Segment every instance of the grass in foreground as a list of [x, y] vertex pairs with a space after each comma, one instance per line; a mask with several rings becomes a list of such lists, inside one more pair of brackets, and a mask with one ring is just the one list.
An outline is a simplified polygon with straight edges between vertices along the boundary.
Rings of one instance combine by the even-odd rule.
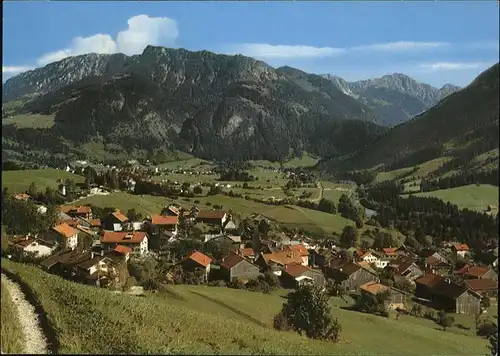
[[[60, 353], [127, 353], [264, 354], [395, 355], [483, 355], [487, 352], [486, 341], [474, 336], [457, 334], [451, 331], [442, 332], [433, 322], [404, 316], [398, 320], [349, 311], [334, 307], [344, 303], [336, 298], [331, 299], [332, 312], [339, 320], [343, 328], [339, 344], [310, 340], [290, 332], [277, 332], [270, 327], [270, 319], [279, 311], [284, 300], [279, 296], [285, 292], [268, 295], [246, 291], [204, 286], [168, 286], [173, 292], [142, 297], [114, 294], [108, 291], [72, 283], [45, 273], [36, 268], [2, 260], [2, 266], [17, 274], [35, 290], [51, 322], [55, 324], [61, 346]], [[245, 315], [260, 321], [267, 326], [261, 326], [245, 317]]]
[[29, 188], [30, 184], [34, 182], [39, 189], [45, 189], [46, 187], [50, 187], [54, 189], [58, 188], [57, 180], [62, 179], [70, 179], [77, 183], [84, 183], [84, 177], [67, 172], [66, 171], [49, 168], [47, 169], [28, 170], [8, 171], [2, 171], [2, 188], [7, 188], [10, 193], [20, 193], [24, 192]]
[[415, 196], [428, 197], [435, 197], [447, 202], [457, 205], [458, 207], [462, 209], [466, 208], [470, 210], [480, 211], [484, 211], [488, 205], [498, 205], [498, 187], [484, 184], [479, 186], [475, 185], [470, 185], [422, 193], [415, 194]]
[[2, 281], [1, 296], [1, 348], [2, 352], [15, 354], [24, 353], [23, 336], [21, 326], [17, 315], [15, 306], [7, 289], [7, 288]]

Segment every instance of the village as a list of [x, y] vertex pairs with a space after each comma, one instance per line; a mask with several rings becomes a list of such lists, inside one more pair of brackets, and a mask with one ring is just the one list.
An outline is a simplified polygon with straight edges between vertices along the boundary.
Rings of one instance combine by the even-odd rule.
[[[386, 311], [394, 310], [398, 313], [418, 313], [422, 306], [451, 313], [479, 315], [496, 302], [498, 288], [497, 257], [488, 265], [474, 263], [468, 244], [450, 242], [431, 248], [417, 250], [405, 244], [375, 248], [364, 248], [357, 246], [346, 248], [312, 238], [303, 233], [282, 230], [257, 211], [245, 220], [235, 219], [235, 212], [215, 207], [211, 209], [200, 209], [196, 206], [167, 205], [155, 214], [143, 217], [117, 208], [97, 214], [90, 206], [64, 203], [58, 207], [55, 223], [46, 231], [37, 235], [13, 236], [9, 242], [9, 258], [35, 263], [48, 272], [77, 282], [118, 291], [137, 289], [156, 291], [163, 284], [207, 284], [219, 287], [244, 288], [251, 285], [253, 290], [268, 292], [274, 284], [290, 290], [305, 282], [319, 286], [333, 295], [371, 296], [384, 295], [384, 307]], [[121, 177], [120, 186], [127, 191], [135, 190], [141, 177], [132, 170], [126, 170], [128, 178]], [[95, 194], [109, 194], [104, 187], [91, 182], [88, 192]], [[16, 200], [26, 202], [32, 199], [28, 193], [13, 195]], [[59, 193], [66, 196], [66, 185], [61, 183]], [[467, 261], [457, 269], [456, 259]], [[151, 270], [151, 264], [156, 265], [154, 276]], [[152, 170], [149, 175], [158, 174], [158, 170]]]

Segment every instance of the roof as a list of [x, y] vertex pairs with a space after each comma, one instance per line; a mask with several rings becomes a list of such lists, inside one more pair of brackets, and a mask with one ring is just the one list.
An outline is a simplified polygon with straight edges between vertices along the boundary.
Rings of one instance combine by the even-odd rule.
[[467, 268], [462, 272], [463, 275], [477, 277], [481, 277], [486, 274], [489, 270], [488, 268], [479, 266], [471, 266]]
[[231, 269], [241, 262], [244, 261], [246, 261], [246, 259], [241, 256], [236, 254], [232, 254], [232, 255], [224, 259], [220, 266], [227, 269]]
[[93, 231], [86, 227], [84, 226], [78, 225], [76, 226], [77, 230], [79, 230], [89, 235], [94, 235]]
[[253, 248], [242, 248], [244, 249], [239, 249], [238, 252], [244, 257], [255, 256], [255, 252], [254, 252]]
[[432, 291], [435, 295], [439, 295], [454, 299], [458, 297], [464, 293], [467, 289], [465, 286], [461, 286], [448, 279], [448, 281], [444, 278], [440, 276], [432, 274], [427, 274], [415, 280], [416, 285], [421, 285], [426, 287]]
[[72, 237], [77, 234], [77, 231], [72, 227], [66, 223], [63, 223], [52, 227], [52, 229], [66, 238], [68, 238]]
[[105, 231], [101, 239], [101, 243], [119, 243], [123, 244], [140, 243], [147, 237], [147, 232], [123, 232]]
[[200, 210], [197, 216], [198, 219], [222, 219], [226, 214], [227, 213], [223, 211], [213, 210]]
[[457, 243], [458, 244], [454, 244], [453, 247], [454, 247], [456, 251], [460, 252], [461, 251], [469, 251], [469, 248], [467, 244], [463, 244]]
[[110, 215], [112, 215], [121, 222], [125, 222], [129, 220], [128, 217], [119, 210], [117, 210]]
[[19, 237], [10, 241], [10, 244], [21, 247], [26, 247], [32, 244], [35, 240], [35, 238], [27, 236], [23, 236]]
[[290, 265], [286, 265], [284, 271], [283, 269], [283, 273], [285, 273], [295, 278], [302, 276], [305, 272], [310, 271], [312, 270], [307, 267], [299, 264], [288, 264]]
[[309, 256], [309, 253], [307, 249], [301, 244], [296, 244], [298, 245], [285, 245], [283, 249], [284, 251], [289, 250], [292, 252], [296, 253], [300, 256], [302, 257], [305, 256]]
[[63, 205], [61, 206], [60, 207], [60, 211], [64, 213], [70, 213], [70, 212], [74, 213], [83, 214], [87, 214], [91, 213], [92, 209], [88, 206], [77, 206], [67, 205]]
[[345, 263], [338, 264], [334, 267], [330, 267], [338, 271], [347, 276], [349, 276], [361, 269], [362, 267], [361, 265], [351, 262], [343, 262]]
[[388, 255], [388, 254], [392, 254], [397, 253], [395, 252], [399, 249], [397, 248], [384, 248], [382, 249], [384, 253]]
[[370, 265], [370, 263], [362, 261], [363, 262], [360, 262], [356, 263], [364, 269], [370, 272], [375, 275], [377, 275], [377, 273]]
[[132, 252], [132, 249], [126, 246], [121, 245], [117, 245], [114, 250], [114, 251], [119, 253], [122, 254], [127, 254]]
[[25, 193], [21, 193], [14, 195], [14, 198], [20, 200], [27, 200], [32, 197], [31, 196]]
[[189, 255], [184, 258], [181, 262], [183, 262], [187, 260], [191, 260], [199, 264], [204, 267], [207, 267], [213, 260], [213, 259], [206, 255], [198, 251], [194, 251]]
[[361, 290], [369, 293], [375, 295], [388, 291], [390, 288], [387, 286], [371, 281], [362, 285], [359, 287]]
[[428, 265], [436, 267], [441, 266], [449, 266], [449, 264], [442, 261], [438, 259], [433, 256], [430, 256], [425, 259], [425, 263], [429, 264]]
[[301, 264], [302, 260], [300, 256], [294, 256], [293, 258], [290, 252], [273, 252], [275, 253], [264, 254], [262, 255], [267, 265], [269, 261], [273, 261], [283, 265], [294, 264], [292, 263], [297, 263]]
[[176, 215], [179, 215], [180, 212], [178, 208], [172, 205], [169, 205], [171, 206], [169, 206], [165, 208]]
[[90, 219], [89, 221], [92, 227], [101, 227], [101, 220], [99, 219]]
[[157, 215], [153, 215], [151, 218], [153, 226], [154, 225], [158, 225], [162, 226], [167, 225], [176, 225], [178, 222], [178, 216], [167, 216]]
[[474, 291], [479, 292], [487, 290], [498, 290], [498, 281], [492, 279], [488, 279], [484, 278], [486, 279], [472, 279], [464, 280], [464, 282], [465, 286]]

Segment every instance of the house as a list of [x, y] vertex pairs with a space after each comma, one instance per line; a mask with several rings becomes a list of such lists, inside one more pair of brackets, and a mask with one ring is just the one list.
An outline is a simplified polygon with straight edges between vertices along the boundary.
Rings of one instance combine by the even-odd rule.
[[426, 272], [439, 275], [447, 275], [452, 271], [453, 267], [447, 260], [439, 254], [436, 253], [424, 259], [424, 268]]
[[89, 219], [90, 227], [93, 231], [97, 231], [101, 229], [102, 226], [101, 221], [100, 219]]
[[491, 279], [484, 278], [482, 279], [472, 279], [464, 280], [464, 285], [471, 290], [482, 295], [485, 295], [491, 298], [498, 297], [498, 281]]
[[200, 210], [197, 215], [195, 221], [198, 222], [202, 222], [209, 225], [216, 225], [221, 227], [221, 230], [227, 219], [228, 221], [228, 215], [227, 213], [223, 211], [213, 210]]
[[456, 243], [452, 245], [452, 249], [453, 253], [457, 256], [461, 256], [462, 258], [469, 254], [469, 248], [467, 244]]
[[358, 290], [360, 286], [368, 282], [374, 281], [378, 282], [378, 276], [374, 272], [362, 267], [360, 264], [349, 261], [345, 261], [340, 259], [331, 260], [325, 270], [325, 275], [330, 278], [331, 278], [345, 290], [348, 291], [354, 291]]
[[101, 240], [101, 245], [107, 250], [111, 250], [115, 249], [118, 245], [122, 245], [131, 248], [133, 254], [143, 255], [148, 252], [148, 237], [146, 232], [124, 232], [108, 231], [104, 231]]
[[492, 268], [479, 266], [474, 266], [467, 264], [465, 266], [456, 271], [455, 270], [455, 274], [460, 276], [464, 279], [484, 279], [482, 278], [489, 279], [498, 280], [498, 276], [496, 272]]
[[27, 201], [32, 197], [28, 194], [24, 193], [21, 193], [13, 195], [13, 198], [19, 200], [23, 201]]
[[236, 253], [245, 258], [253, 262], [255, 259], [255, 253], [252, 247], [248, 248], [241, 248], [236, 251]]
[[57, 242], [57, 243], [66, 248], [75, 249], [78, 244], [78, 231], [66, 223], [63, 223], [53, 226], [45, 235], [46, 240], [53, 241]]
[[174, 236], [177, 234], [178, 230], [178, 216], [162, 215], [155, 215], [151, 216], [151, 224], [157, 227], [163, 233], [168, 232], [172, 234]]
[[282, 269], [287, 265], [292, 264], [302, 264], [303, 262], [302, 258], [299, 255], [288, 252], [281, 251], [283, 252], [263, 253], [260, 254], [255, 261], [256, 264], [263, 269], [268, 269], [272, 263]]
[[389, 260], [381, 256], [377, 253], [374, 251], [367, 251], [357, 258], [358, 261], [361, 261], [369, 263], [374, 265], [378, 268], [382, 269], [386, 267], [389, 263]]
[[47, 241], [29, 236], [24, 236], [11, 240], [9, 243], [10, 246], [26, 253], [33, 253], [37, 257], [44, 257], [49, 256], [53, 253], [56, 248], [56, 244], [52, 242]]
[[424, 274], [423, 272], [413, 260], [409, 259], [404, 261], [398, 260], [392, 262], [385, 268], [392, 268], [395, 274], [403, 277], [409, 281], [413, 281], [418, 278]]
[[296, 288], [299, 284], [304, 283], [312, 283], [321, 286], [325, 286], [325, 278], [322, 272], [318, 270], [312, 269], [306, 266], [299, 264], [290, 264], [286, 265], [281, 274], [281, 282], [285, 288]]
[[415, 280], [416, 286], [416, 291], [415, 293], [417, 297], [430, 301], [436, 309], [442, 309], [451, 312], [474, 315], [480, 312], [480, 307], [481, 295], [471, 290], [466, 285], [459, 285], [455, 283], [448, 278], [444, 278], [435, 274], [427, 274]]
[[117, 245], [113, 251], [112, 249], [112, 251], [121, 256], [123, 256], [124, 260], [127, 261], [129, 260], [130, 256], [130, 255], [133, 251], [131, 248], [123, 245]]
[[337, 255], [335, 252], [328, 250], [321, 250], [319, 251], [313, 250], [310, 252], [309, 261], [309, 266], [313, 266], [324, 267], [325, 264], [330, 260], [337, 257]]
[[241, 256], [233, 253], [230, 257], [224, 258], [220, 264], [220, 276], [225, 280], [229, 282], [236, 278], [246, 281], [257, 278], [260, 274], [260, 267]]
[[392, 287], [386, 286], [376, 282], [367, 282], [359, 287], [361, 293], [364, 293], [375, 296], [382, 293], [389, 292], [389, 300], [387, 301], [386, 308], [389, 309], [401, 309], [406, 310], [406, 305], [407, 293], [398, 289]]
[[172, 216], [179, 217], [180, 213], [180, 210], [176, 207], [172, 205], [171, 205], [162, 209], [160, 215], [165, 216]]
[[79, 217], [86, 219], [92, 219], [92, 209], [88, 206], [82, 206], [62, 205], [64, 206], [60, 206], [59, 210], [64, 213], [74, 218]]
[[304, 266], [308, 266], [309, 264], [309, 251], [301, 244], [296, 244], [292, 245], [287, 245], [283, 246], [283, 251], [292, 253], [295, 256], [299, 256], [302, 260], [301, 264]]
[[106, 230], [115, 231], [122, 231], [123, 227], [124, 224], [129, 221], [128, 217], [119, 210], [115, 210], [114, 212], [108, 214], [101, 222], [101, 227]]
[[204, 272], [204, 277], [207, 281], [210, 270], [211, 263], [213, 259], [206, 255], [200, 252], [195, 250], [178, 263], [178, 265], [182, 266], [183, 271], [192, 272], [198, 269], [202, 269]]
[[398, 258], [399, 256], [398, 252], [398, 248], [383, 248], [382, 251], [386, 257], [390, 260], [394, 260]]
[[237, 227], [235, 223], [231, 220], [227, 220], [223, 227], [223, 231], [227, 233], [236, 233], [237, 229]]

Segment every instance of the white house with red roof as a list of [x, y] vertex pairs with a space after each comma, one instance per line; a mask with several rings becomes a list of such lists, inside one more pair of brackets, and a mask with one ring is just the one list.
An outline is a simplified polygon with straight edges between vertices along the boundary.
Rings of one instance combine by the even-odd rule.
[[111, 231], [104, 231], [101, 238], [101, 245], [105, 248], [109, 250], [114, 250], [120, 245], [125, 246], [131, 249], [131, 253], [141, 255], [147, 254], [148, 250], [148, 237], [146, 232], [135, 231], [133, 232]]

